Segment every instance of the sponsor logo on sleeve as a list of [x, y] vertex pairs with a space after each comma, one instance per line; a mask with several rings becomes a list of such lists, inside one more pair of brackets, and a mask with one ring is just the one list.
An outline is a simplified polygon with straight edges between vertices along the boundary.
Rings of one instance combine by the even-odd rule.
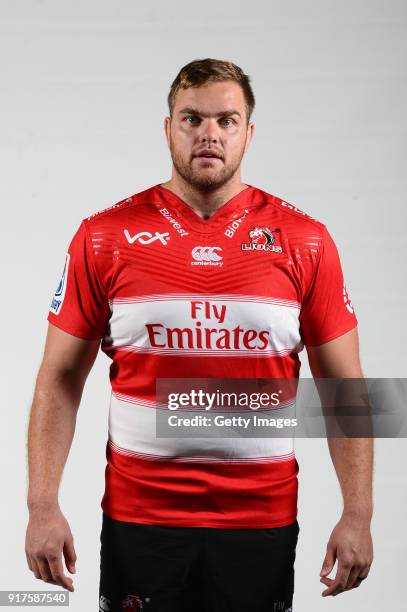
[[60, 311], [65, 297], [69, 266], [70, 254], [66, 253], [63, 271], [59, 282], [53, 297], [50, 308], [50, 311], [57, 315], [58, 315]]

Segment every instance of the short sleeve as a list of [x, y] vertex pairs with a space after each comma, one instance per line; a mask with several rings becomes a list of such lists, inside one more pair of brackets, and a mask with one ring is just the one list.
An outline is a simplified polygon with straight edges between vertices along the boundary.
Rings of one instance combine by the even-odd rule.
[[339, 254], [336, 246], [326, 227], [323, 226], [321, 249], [312, 282], [304, 297], [300, 313], [300, 334], [305, 345], [319, 345], [329, 341], [349, 331], [358, 324], [354, 308], [349, 298], [345, 285]]
[[100, 339], [104, 336], [105, 330], [110, 314], [109, 304], [103, 288], [98, 278], [94, 264], [93, 255], [89, 247], [89, 241], [84, 221], [82, 221], [71, 241], [66, 254], [61, 277], [59, 281], [51, 302], [47, 319], [51, 323], [71, 334], [88, 340]]

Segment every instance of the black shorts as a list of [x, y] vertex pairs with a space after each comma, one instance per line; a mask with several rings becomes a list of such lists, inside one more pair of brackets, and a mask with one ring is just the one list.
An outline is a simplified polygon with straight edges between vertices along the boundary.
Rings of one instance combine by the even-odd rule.
[[103, 514], [101, 535], [99, 603], [100, 612], [203, 612], [291, 612], [294, 587], [294, 565], [299, 529], [298, 521], [286, 526], [270, 528], [232, 529], [201, 527], [180, 527], [142, 524], [115, 520]]

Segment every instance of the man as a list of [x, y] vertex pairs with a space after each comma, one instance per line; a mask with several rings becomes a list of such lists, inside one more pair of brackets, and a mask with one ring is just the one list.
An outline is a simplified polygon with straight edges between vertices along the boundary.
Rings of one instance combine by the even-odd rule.
[[[297, 466], [291, 438], [232, 439], [166, 438], [156, 436], [156, 378], [299, 378], [299, 352], [306, 346], [313, 377], [361, 378], [356, 317], [345, 288], [338, 252], [326, 226], [280, 198], [241, 182], [240, 164], [253, 136], [254, 125], [250, 120], [255, 101], [247, 75], [233, 63], [204, 58], [187, 64], [174, 80], [168, 98], [170, 113], [164, 125], [173, 163], [171, 178], [83, 220], [69, 246], [61, 279], [51, 303], [45, 351], [36, 386], [29, 428], [29, 520], [26, 539], [27, 563], [37, 578], [73, 590], [73, 580], [63, 573], [62, 552], [69, 572], [74, 573], [76, 556], [71, 531], [58, 505], [58, 486], [72, 440], [82, 389], [100, 347], [114, 361], [110, 370], [112, 388], [101, 544], [100, 610], [199, 611], [291, 611], [294, 585], [294, 561], [299, 528], [297, 520]], [[364, 439], [329, 439], [329, 447], [343, 494], [344, 509], [328, 543], [320, 580], [326, 587], [324, 597], [360, 586], [372, 563], [371, 519], [372, 441]], [[337, 559], [336, 577], [328, 577]]]

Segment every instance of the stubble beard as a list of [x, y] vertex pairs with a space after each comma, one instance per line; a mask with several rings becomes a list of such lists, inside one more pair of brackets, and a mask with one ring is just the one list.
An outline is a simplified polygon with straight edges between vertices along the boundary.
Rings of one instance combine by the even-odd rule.
[[170, 149], [172, 160], [174, 167], [183, 180], [195, 190], [202, 193], [210, 193], [220, 188], [230, 180], [239, 168], [243, 154], [243, 149], [237, 160], [227, 165], [222, 158], [222, 162], [212, 162], [221, 167], [216, 170], [199, 169], [200, 162], [194, 161], [194, 158], [186, 160], [175, 148], [172, 141], [170, 141]]

